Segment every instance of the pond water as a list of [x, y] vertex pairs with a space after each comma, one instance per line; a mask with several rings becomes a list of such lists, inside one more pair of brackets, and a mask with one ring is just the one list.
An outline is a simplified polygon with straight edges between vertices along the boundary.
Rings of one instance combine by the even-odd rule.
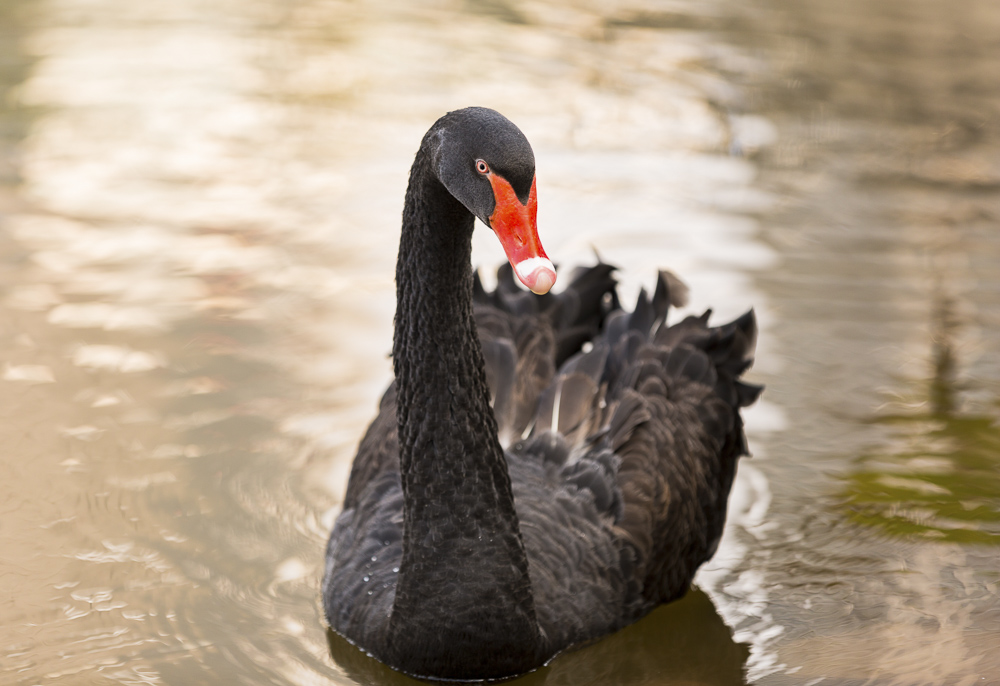
[[[762, 401], [746, 414], [753, 458], [741, 463], [724, 542], [687, 597], [625, 630], [522, 679], [524, 684], [1000, 684], [1000, 230], [1000, 6], [993, 0], [708, 0], [573, 3], [566, 0], [334, 0], [123, 3], [106, 0], [7, 0], [0, 4], [0, 501], [0, 684], [412, 684], [325, 632], [318, 597], [323, 549], [359, 438], [390, 375], [393, 268], [406, 173], [423, 132], [442, 112], [471, 104], [496, 107], [519, 125], [534, 145], [538, 166], [540, 232], [550, 257], [565, 266], [601, 257], [622, 267], [622, 293], [631, 296], [665, 266], [690, 284], [693, 312], [712, 306], [720, 320], [755, 306], [762, 328], [752, 380], [768, 385]], [[504, 259], [491, 234], [479, 231], [475, 259], [491, 268]]]

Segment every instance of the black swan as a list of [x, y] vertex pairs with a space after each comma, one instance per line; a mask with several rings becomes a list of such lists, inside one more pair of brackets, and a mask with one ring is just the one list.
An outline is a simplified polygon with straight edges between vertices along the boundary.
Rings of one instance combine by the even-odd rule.
[[[612, 267], [603, 263], [577, 271], [561, 294], [548, 293], [556, 274], [537, 237], [534, 155], [526, 137], [507, 118], [487, 108], [468, 108], [443, 115], [425, 135], [409, 175], [397, 266], [397, 305], [393, 351], [395, 378], [358, 449], [343, 505], [328, 544], [322, 595], [329, 627], [392, 668], [423, 679], [480, 680], [514, 676], [539, 667], [561, 651], [618, 630], [686, 592], [697, 568], [712, 556], [720, 538], [738, 457], [748, 452], [739, 409], [752, 403], [762, 390], [737, 378], [751, 365], [756, 329], [752, 310], [727, 326], [708, 327], [708, 313], [666, 326], [667, 308], [684, 297], [682, 283], [662, 271], [652, 298], [642, 292], [632, 313], [619, 307]], [[485, 291], [471, 267], [471, 237], [476, 216], [495, 231], [509, 257], [493, 293]], [[514, 273], [534, 294], [516, 288]]]

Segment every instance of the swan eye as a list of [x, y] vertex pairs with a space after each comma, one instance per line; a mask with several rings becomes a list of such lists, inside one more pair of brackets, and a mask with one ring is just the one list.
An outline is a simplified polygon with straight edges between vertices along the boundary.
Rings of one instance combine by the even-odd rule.
[[486, 162], [480, 159], [476, 161], [476, 167], [477, 171], [481, 174], [486, 174], [490, 171], [489, 167]]

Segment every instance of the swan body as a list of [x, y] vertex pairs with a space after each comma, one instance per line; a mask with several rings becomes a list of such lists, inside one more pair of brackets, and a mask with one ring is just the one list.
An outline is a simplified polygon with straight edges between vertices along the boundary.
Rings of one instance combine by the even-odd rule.
[[[683, 285], [668, 273], [661, 273], [652, 298], [642, 293], [632, 313], [621, 309], [611, 266], [602, 263], [577, 271], [561, 294], [548, 293], [556, 274], [539, 243], [535, 223], [534, 158], [527, 140], [515, 126], [493, 110], [470, 108], [446, 114], [426, 134], [410, 172], [397, 267], [397, 306], [393, 352], [395, 376], [355, 458], [343, 506], [328, 543], [322, 596], [329, 627], [394, 669], [422, 678], [457, 680], [500, 679], [533, 670], [567, 648], [611, 633], [686, 592], [696, 569], [712, 555], [720, 537], [738, 457], [747, 453], [739, 408], [754, 402], [761, 389], [738, 380], [751, 363], [756, 330], [752, 312], [722, 327], [708, 327], [708, 314], [666, 326], [667, 309], [684, 298]], [[496, 232], [511, 261], [499, 272], [497, 290], [485, 292], [471, 268], [471, 236], [476, 216]], [[515, 276], [536, 293], [516, 288]]]

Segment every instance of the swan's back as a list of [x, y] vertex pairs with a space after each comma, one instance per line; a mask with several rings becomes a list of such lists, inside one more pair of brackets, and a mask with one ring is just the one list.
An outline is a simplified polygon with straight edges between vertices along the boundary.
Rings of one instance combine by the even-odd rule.
[[[737, 379], [750, 364], [756, 330], [752, 312], [723, 327], [708, 327], [708, 314], [665, 327], [667, 308], [681, 299], [683, 286], [664, 272], [652, 298], [642, 294], [634, 312], [622, 311], [614, 291], [613, 267], [602, 264], [578, 271], [563, 293], [538, 297], [515, 288], [509, 264], [500, 270], [497, 289], [487, 293], [476, 280], [474, 291], [475, 312], [501, 442], [506, 451], [520, 531], [526, 550], [537, 618], [547, 655], [611, 632], [638, 619], [659, 604], [684, 595], [698, 566], [712, 556], [722, 531], [727, 499], [738, 457], [747, 451], [739, 408], [753, 402], [761, 390]], [[402, 552], [403, 510], [394, 386], [390, 386], [354, 462], [343, 509], [328, 548], [323, 600], [331, 627], [362, 645], [377, 643], [388, 625]]]
[[[514, 288], [508, 268], [501, 269], [496, 293], [478, 292], [480, 333], [487, 355], [487, 370], [494, 393], [501, 439], [505, 438], [519, 521], [528, 556], [539, 624], [556, 649], [598, 637], [631, 623], [656, 606], [684, 595], [698, 566], [711, 557], [720, 538], [737, 459], [747, 451], [739, 409], [755, 400], [761, 390], [737, 379], [751, 363], [756, 330], [752, 312], [723, 327], [709, 328], [707, 314], [666, 327], [667, 309], [687, 295], [682, 283], [664, 271], [652, 299], [641, 293], [634, 312], [623, 312], [607, 283], [612, 268], [602, 264], [579, 272], [561, 301], [533, 299]], [[577, 351], [584, 331], [589, 332], [583, 351]]]

